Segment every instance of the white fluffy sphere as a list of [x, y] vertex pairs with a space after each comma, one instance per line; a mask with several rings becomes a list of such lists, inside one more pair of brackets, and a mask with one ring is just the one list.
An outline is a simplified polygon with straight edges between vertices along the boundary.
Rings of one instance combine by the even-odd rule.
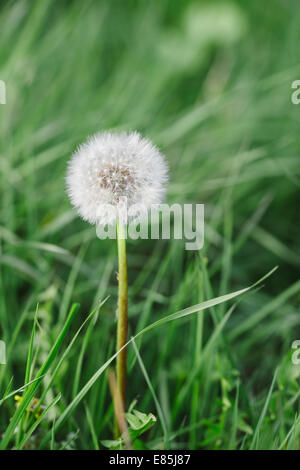
[[157, 148], [148, 139], [143, 137], [138, 132], [122, 133], [103, 132], [90, 137], [87, 142], [81, 145], [69, 161], [66, 180], [68, 194], [73, 205], [81, 217], [92, 224], [106, 225], [115, 221], [109, 217], [106, 211], [102, 211], [101, 207], [108, 204], [116, 207], [120, 201], [126, 198], [128, 208], [135, 204], [139, 204], [149, 210], [152, 204], [161, 204], [165, 193], [165, 187], [168, 177], [168, 168], [164, 157]]

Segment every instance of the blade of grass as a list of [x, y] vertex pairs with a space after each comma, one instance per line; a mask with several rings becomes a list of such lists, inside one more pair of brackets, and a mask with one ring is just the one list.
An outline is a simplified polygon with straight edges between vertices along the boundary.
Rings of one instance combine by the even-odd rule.
[[52, 428], [52, 433], [51, 437], [50, 450], [55, 450], [55, 424], [56, 420], [54, 417]]
[[[3, 397], [0, 401], [0, 405], [1, 407], [2, 403], [16, 394], [23, 391], [29, 386], [41, 378], [39, 377], [30, 381], [29, 383], [25, 384], [21, 387], [17, 389], [12, 392], [11, 392], [7, 395], [6, 396], [7, 390], [6, 391]], [[12, 380], [11, 378], [10, 383], [11, 385]], [[42, 376], [42, 377], [43, 378], [45, 375]]]
[[265, 416], [267, 412], [270, 401], [273, 391], [275, 383], [277, 378], [278, 372], [279, 369], [277, 368], [273, 377], [273, 379], [263, 408], [256, 427], [250, 447], [250, 450], [257, 449], [259, 439], [259, 435]]
[[160, 421], [163, 432], [164, 438], [164, 448], [168, 449], [169, 447], [169, 434], [165, 418], [163, 411], [159, 402], [153, 386], [141, 357], [136, 345], [134, 338], [132, 338], [132, 342], [134, 350], [138, 360], [140, 367], [150, 391], [154, 401]]
[[[37, 319], [39, 304], [37, 304], [34, 319], [32, 331], [30, 341], [27, 360], [26, 366], [25, 377], [25, 383], [26, 383], [30, 382], [32, 366], [33, 352], [34, 341], [37, 321]], [[21, 420], [18, 433], [17, 436], [16, 444], [18, 445], [18, 444], [22, 439], [23, 434], [23, 430], [25, 423], [25, 421], [29, 414], [25, 413], [24, 413]]]
[[95, 449], [98, 450], [100, 449], [98, 442], [97, 435], [92, 418], [92, 417], [87, 404], [85, 404], [85, 408], [87, 421], [91, 434], [92, 439], [93, 443]]
[[233, 450], [236, 449], [236, 437], [238, 426], [238, 416], [239, 396], [239, 388], [240, 384], [238, 379], [237, 385], [235, 401], [234, 406], [232, 422], [232, 427], [230, 439], [229, 444], [229, 450]]

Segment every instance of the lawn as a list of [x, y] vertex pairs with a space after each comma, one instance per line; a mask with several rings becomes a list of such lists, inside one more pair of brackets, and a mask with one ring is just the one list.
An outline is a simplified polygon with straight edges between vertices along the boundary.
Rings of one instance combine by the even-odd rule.
[[[70, 204], [65, 187], [67, 163], [77, 146], [96, 132], [109, 129], [115, 132], [137, 130], [155, 143], [165, 155], [171, 170], [166, 202], [205, 204], [205, 238], [202, 250], [187, 251], [183, 240], [128, 240], [129, 321], [127, 419], [133, 449], [300, 449], [300, 366], [296, 364], [293, 342], [300, 339], [300, 240], [299, 235], [300, 177], [300, 106], [291, 103], [292, 83], [300, 79], [299, 46], [300, 9], [297, 1], [272, 0], [272, 7], [267, 9], [260, 0], [205, 1], [187, 0], [62, 0], [3, 0], [0, 5], [0, 78], [6, 86], [6, 104], [0, 104], [0, 338], [6, 344], [6, 364], [0, 365], [0, 449], [84, 449], [125, 448], [129, 443], [114, 439], [114, 411], [111, 390], [116, 338], [116, 310], [118, 290], [116, 241], [97, 239], [95, 227], [80, 219]], [[251, 286], [249, 290], [235, 297], [231, 294]]]

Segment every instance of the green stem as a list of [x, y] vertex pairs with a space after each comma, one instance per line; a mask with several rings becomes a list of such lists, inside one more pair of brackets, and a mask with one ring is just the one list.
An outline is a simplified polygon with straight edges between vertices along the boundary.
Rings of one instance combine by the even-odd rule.
[[[127, 267], [126, 244], [124, 225], [118, 223], [117, 230], [118, 254], [118, 280], [119, 284], [118, 295], [118, 308], [117, 331], [117, 343], [116, 347], [117, 351], [121, 349], [127, 341], [128, 325], [128, 297], [127, 274]], [[126, 367], [127, 351], [125, 347], [118, 355], [116, 361], [116, 368], [117, 384], [121, 401], [122, 409], [126, 411], [126, 388], [127, 366]]]

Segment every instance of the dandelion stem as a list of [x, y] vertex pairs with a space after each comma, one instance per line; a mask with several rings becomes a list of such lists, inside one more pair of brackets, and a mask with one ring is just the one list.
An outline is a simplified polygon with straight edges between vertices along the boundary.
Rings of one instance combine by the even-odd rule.
[[[128, 323], [128, 297], [127, 274], [127, 263], [126, 248], [125, 229], [123, 224], [118, 223], [117, 228], [118, 256], [118, 280], [119, 284], [118, 295], [118, 308], [117, 331], [117, 343], [116, 347], [117, 351], [121, 349], [127, 341]], [[127, 354], [126, 347], [118, 355], [116, 361], [116, 368], [117, 384], [121, 401], [122, 410], [126, 410], [126, 384], [127, 368], [126, 364]]]

